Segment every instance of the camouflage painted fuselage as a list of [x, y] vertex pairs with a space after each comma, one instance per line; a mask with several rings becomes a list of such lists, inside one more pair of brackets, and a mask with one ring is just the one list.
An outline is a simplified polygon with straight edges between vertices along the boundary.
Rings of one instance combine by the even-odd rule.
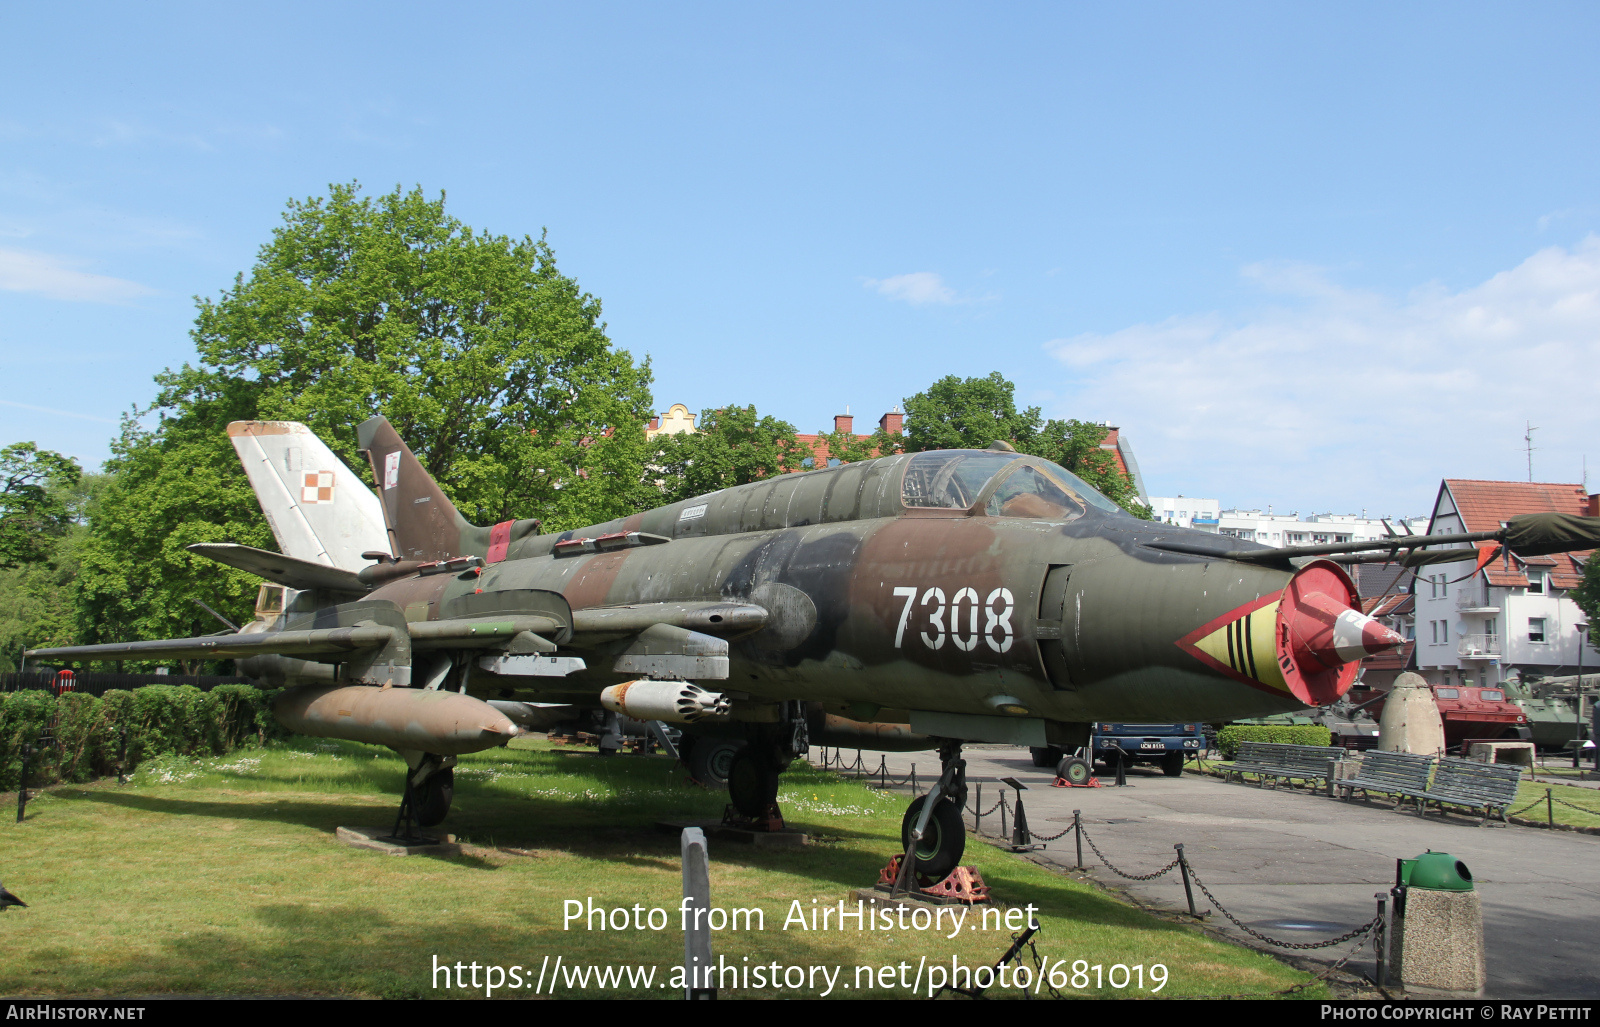
[[[1284, 590], [1294, 570], [1145, 548], [1146, 542], [1177, 539], [1214, 549], [1239, 548], [1237, 540], [1141, 521], [1100, 501], [1064, 518], [997, 515], [994, 492], [1014, 468], [1047, 464], [1018, 456], [963, 508], [907, 506], [904, 481], [911, 456], [903, 455], [798, 474], [729, 489], [590, 528], [511, 540], [480, 573], [407, 578], [380, 587], [369, 598], [394, 600], [412, 621], [437, 618], [446, 601], [466, 593], [530, 588], [560, 592], [575, 611], [677, 601], [748, 601], [769, 611], [765, 628], [732, 640], [729, 678], [706, 686], [763, 699], [811, 699], [864, 720], [888, 711], [924, 710], [992, 717], [1007, 698], [1005, 712], [1066, 722], [1109, 720], [1223, 720], [1300, 709], [1306, 705], [1272, 675], [1270, 643], [1256, 668], [1242, 628], [1236, 664], [1230, 634], [1226, 673], [1178, 642], [1213, 624], [1248, 623], [1239, 611], [1259, 607]], [[625, 678], [589, 648], [589, 670], [565, 679], [509, 679], [476, 672], [468, 690], [483, 695], [573, 702]], [[672, 541], [609, 552], [557, 555], [558, 543], [636, 530]]]

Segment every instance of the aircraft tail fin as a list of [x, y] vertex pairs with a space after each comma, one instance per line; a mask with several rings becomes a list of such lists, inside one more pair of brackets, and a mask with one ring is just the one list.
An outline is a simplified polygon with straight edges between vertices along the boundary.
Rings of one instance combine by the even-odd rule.
[[458, 556], [478, 555], [490, 564], [505, 559], [513, 541], [538, 533], [539, 521], [531, 519], [507, 521], [488, 527], [478, 527], [465, 520], [386, 419], [377, 415], [358, 427], [358, 443], [371, 462], [394, 555], [401, 560], [443, 560]]
[[390, 549], [382, 509], [372, 490], [303, 423], [277, 421], [240, 421], [229, 424], [227, 432], [284, 556], [355, 572], [368, 564], [361, 556], [364, 551]]

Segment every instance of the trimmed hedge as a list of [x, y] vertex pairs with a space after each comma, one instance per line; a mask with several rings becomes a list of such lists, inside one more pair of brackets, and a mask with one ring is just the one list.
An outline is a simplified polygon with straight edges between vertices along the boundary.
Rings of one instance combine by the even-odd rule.
[[1247, 741], [1298, 745], [1331, 746], [1331, 733], [1328, 728], [1316, 725], [1227, 725], [1217, 734], [1217, 746], [1224, 760], [1235, 760], [1240, 741]]
[[69, 691], [58, 698], [43, 689], [0, 693], [0, 791], [16, 791], [20, 782], [22, 746], [35, 746], [54, 720], [56, 744], [46, 746], [29, 759], [28, 788], [63, 782], [81, 782], [118, 773], [124, 726], [127, 730], [127, 772], [141, 761], [159, 755], [221, 755], [233, 749], [287, 735], [271, 716], [269, 694], [248, 685], [228, 684], [203, 691], [191, 685], [150, 685], [131, 690], [109, 690], [101, 697]]

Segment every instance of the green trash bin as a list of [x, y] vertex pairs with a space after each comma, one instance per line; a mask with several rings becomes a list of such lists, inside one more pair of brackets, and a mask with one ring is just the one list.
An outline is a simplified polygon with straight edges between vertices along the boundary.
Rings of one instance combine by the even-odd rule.
[[1401, 885], [1405, 887], [1442, 891], [1474, 891], [1473, 879], [1469, 868], [1461, 861], [1446, 853], [1429, 850], [1415, 858], [1401, 861]]

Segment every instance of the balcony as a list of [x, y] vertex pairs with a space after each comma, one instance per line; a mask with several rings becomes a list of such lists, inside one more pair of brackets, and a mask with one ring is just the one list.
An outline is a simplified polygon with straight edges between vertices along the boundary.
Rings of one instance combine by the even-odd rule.
[[1456, 586], [1456, 605], [1459, 614], [1496, 614], [1500, 612], [1499, 606], [1494, 602], [1487, 586], [1482, 584]]
[[1461, 636], [1458, 640], [1458, 656], [1463, 659], [1472, 659], [1495, 660], [1501, 657], [1501, 643], [1499, 634], [1469, 634]]

